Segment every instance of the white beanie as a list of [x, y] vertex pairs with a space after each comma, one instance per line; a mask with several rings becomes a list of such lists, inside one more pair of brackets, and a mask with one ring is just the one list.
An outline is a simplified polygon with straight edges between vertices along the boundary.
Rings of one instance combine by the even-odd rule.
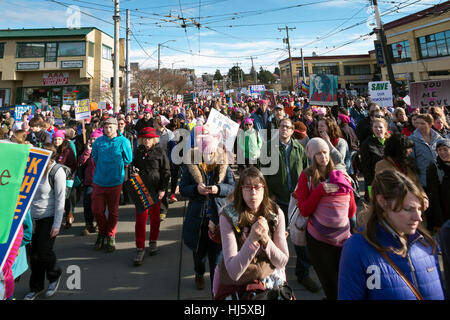
[[307, 157], [313, 160], [315, 154], [323, 150], [325, 150], [329, 153], [330, 152], [328, 144], [321, 138], [317, 137], [310, 139], [306, 146], [306, 151]]

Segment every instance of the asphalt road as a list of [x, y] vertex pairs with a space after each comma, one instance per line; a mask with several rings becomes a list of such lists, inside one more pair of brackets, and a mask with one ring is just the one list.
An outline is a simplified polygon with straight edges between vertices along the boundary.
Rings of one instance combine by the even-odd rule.
[[[154, 256], [146, 255], [143, 265], [136, 267], [132, 265], [135, 253], [135, 239], [134, 235], [135, 215], [134, 205], [121, 206], [119, 210], [119, 220], [116, 238], [116, 251], [110, 254], [105, 251], [95, 251], [93, 248], [97, 235], [81, 236], [84, 225], [83, 210], [80, 201], [75, 211], [75, 221], [71, 229], [61, 231], [56, 240], [55, 249], [59, 264], [63, 273], [58, 292], [52, 298], [45, 298], [43, 293], [36, 299], [67, 300], [211, 300], [209, 284], [209, 272], [205, 276], [206, 287], [203, 291], [196, 290], [194, 280], [193, 258], [191, 250], [182, 244], [181, 238], [185, 201], [179, 201], [170, 205], [167, 219], [161, 222], [161, 229], [158, 243], [159, 253]], [[297, 300], [320, 300], [325, 296], [322, 291], [316, 294], [312, 294], [304, 288], [296, 281], [295, 272], [296, 254], [289, 239], [290, 257], [286, 270], [288, 283], [294, 291]], [[28, 283], [30, 274], [29, 269], [16, 284], [15, 298], [20, 301], [29, 291]], [[311, 276], [318, 282], [312, 267]], [[149, 228], [147, 225], [147, 240]]]

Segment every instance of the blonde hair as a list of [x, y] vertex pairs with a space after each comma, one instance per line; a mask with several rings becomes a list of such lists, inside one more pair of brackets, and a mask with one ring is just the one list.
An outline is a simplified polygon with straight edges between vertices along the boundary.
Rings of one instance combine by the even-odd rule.
[[372, 124], [371, 127], [373, 130], [373, 125], [378, 122], [383, 124], [386, 129], [385, 137], [386, 139], [390, 137], [389, 126], [387, 121], [383, 118], [376, 118], [372, 120]]

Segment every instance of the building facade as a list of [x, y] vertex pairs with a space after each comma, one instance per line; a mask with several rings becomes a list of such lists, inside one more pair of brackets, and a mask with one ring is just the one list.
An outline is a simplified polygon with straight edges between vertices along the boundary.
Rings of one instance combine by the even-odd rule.
[[[43, 108], [50, 106], [73, 105], [73, 100], [88, 99], [95, 102], [112, 100], [111, 80], [113, 76], [113, 57], [114, 39], [100, 30], [93, 28], [68, 29], [64, 28], [38, 29], [0, 30], [0, 92], [1, 106], [13, 105], [23, 103], [41, 103]], [[122, 72], [125, 66], [124, 47], [124, 42], [122, 38], [120, 42], [119, 59]]]
[[[383, 25], [384, 27], [388, 47], [390, 51], [394, 76], [397, 81], [406, 87], [409, 82], [442, 79], [450, 79], [450, 0], [440, 4]], [[381, 71], [383, 79], [388, 80], [387, 68], [383, 67]]]
[[[379, 76], [380, 70], [376, 63], [375, 52], [369, 52], [368, 54], [348, 55], [324, 56], [318, 56], [304, 57], [305, 77], [304, 82], [309, 85], [310, 81], [310, 75], [321, 74], [319, 73], [337, 75], [338, 77], [338, 89], [356, 90], [359, 94], [363, 94], [367, 92], [369, 82], [379, 80]], [[291, 87], [290, 76], [290, 65], [289, 58], [279, 62], [281, 85], [283, 90], [287, 90]], [[302, 81], [302, 61], [300, 57], [292, 57], [293, 81], [294, 87], [298, 80]]]

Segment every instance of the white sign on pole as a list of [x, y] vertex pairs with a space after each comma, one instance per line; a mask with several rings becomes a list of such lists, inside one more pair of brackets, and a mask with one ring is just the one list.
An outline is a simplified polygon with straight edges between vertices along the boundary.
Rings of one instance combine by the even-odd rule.
[[263, 91], [265, 91], [265, 86], [263, 85], [250, 85], [249, 88], [250, 93], [255, 93]]
[[137, 98], [130, 98], [129, 100], [130, 110], [127, 110], [127, 113], [130, 113], [132, 111], [136, 111], [137, 113], [139, 106], [139, 99]]
[[212, 108], [208, 117], [207, 123], [210, 127], [212, 132], [221, 132], [222, 136], [222, 142], [228, 152], [233, 152], [234, 148], [234, 142], [237, 136], [239, 128], [239, 124], [222, 114], [214, 108]]
[[371, 95], [371, 101], [378, 104], [381, 107], [392, 107], [393, 105], [392, 89], [389, 81], [381, 81], [379, 82], [369, 82], [369, 88], [368, 86], [370, 97]]
[[61, 108], [63, 111], [70, 111], [71, 107], [72, 106], [68, 105], [63, 104]]
[[106, 102], [98, 102], [98, 107], [102, 110], [106, 110]]

